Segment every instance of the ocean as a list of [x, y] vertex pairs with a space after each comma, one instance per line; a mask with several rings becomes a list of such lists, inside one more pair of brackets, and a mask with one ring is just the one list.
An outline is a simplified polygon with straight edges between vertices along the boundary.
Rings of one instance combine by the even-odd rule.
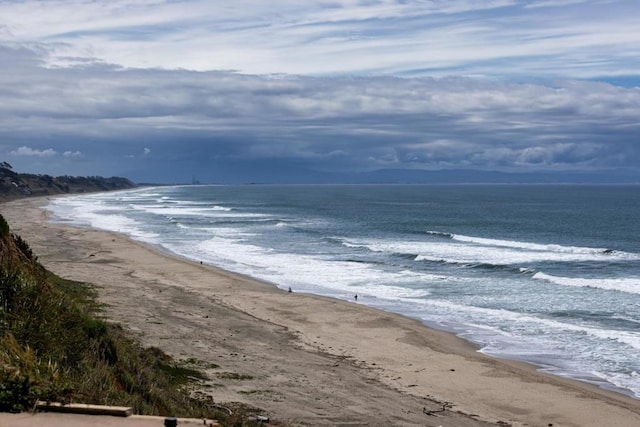
[[271, 282], [279, 288], [334, 297], [367, 305], [418, 319], [428, 326], [450, 331], [476, 344], [484, 354], [529, 362], [552, 374], [586, 381], [640, 399], [640, 186], [486, 185], [248, 185], [242, 186], [183, 186], [157, 187], [53, 199], [48, 207], [57, 221], [119, 232], [177, 255]]

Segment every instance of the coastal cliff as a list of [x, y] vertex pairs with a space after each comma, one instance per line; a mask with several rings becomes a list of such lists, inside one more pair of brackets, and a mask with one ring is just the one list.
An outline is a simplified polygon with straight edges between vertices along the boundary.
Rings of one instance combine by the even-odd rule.
[[0, 165], [0, 201], [12, 200], [25, 197], [94, 192], [130, 189], [136, 186], [133, 182], [126, 178], [118, 177], [108, 177], [92, 176], [88, 177], [62, 176], [55, 177], [48, 175], [19, 173], [15, 172], [8, 163], [2, 162]]

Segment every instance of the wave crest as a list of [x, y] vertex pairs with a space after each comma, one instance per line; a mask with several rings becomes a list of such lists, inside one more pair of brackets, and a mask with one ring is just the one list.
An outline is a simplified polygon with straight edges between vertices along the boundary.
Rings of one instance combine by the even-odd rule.
[[618, 278], [573, 278], [556, 276], [537, 271], [532, 277], [533, 279], [542, 280], [558, 285], [565, 286], [592, 288], [617, 291], [634, 294], [640, 294], [640, 278], [636, 277]]

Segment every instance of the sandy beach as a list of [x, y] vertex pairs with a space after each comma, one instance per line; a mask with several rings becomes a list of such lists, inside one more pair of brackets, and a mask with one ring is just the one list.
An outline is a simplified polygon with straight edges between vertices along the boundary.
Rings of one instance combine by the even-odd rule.
[[117, 234], [50, 223], [45, 210], [47, 199], [30, 199], [1, 204], [0, 209], [12, 228], [28, 242], [44, 266], [61, 276], [98, 285], [100, 301], [106, 304], [105, 316], [133, 332], [145, 345], [157, 346], [178, 359], [194, 359], [219, 366], [205, 370], [210, 379], [200, 389], [218, 402], [242, 402], [264, 409], [279, 425], [466, 426], [502, 425], [523, 426], [640, 426], [640, 401], [590, 385], [537, 372], [534, 366], [492, 358], [477, 352], [477, 348], [453, 335], [428, 328], [414, 320], [366, 307], [362, 301], [349, 302], [295, 292], [289, 293], [265, 283], [210, 266], [172, 256]]

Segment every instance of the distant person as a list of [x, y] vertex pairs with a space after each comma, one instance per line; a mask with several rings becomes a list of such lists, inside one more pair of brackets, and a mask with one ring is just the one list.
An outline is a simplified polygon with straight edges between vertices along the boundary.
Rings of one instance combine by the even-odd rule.
[[290, 293], [292, 293], [292, 289], [290, 286], [288, 289], [289, 294]]
[[356, 293], [354, 297], [355, 301], [359, 300], [358, 299], [358, 295]]

